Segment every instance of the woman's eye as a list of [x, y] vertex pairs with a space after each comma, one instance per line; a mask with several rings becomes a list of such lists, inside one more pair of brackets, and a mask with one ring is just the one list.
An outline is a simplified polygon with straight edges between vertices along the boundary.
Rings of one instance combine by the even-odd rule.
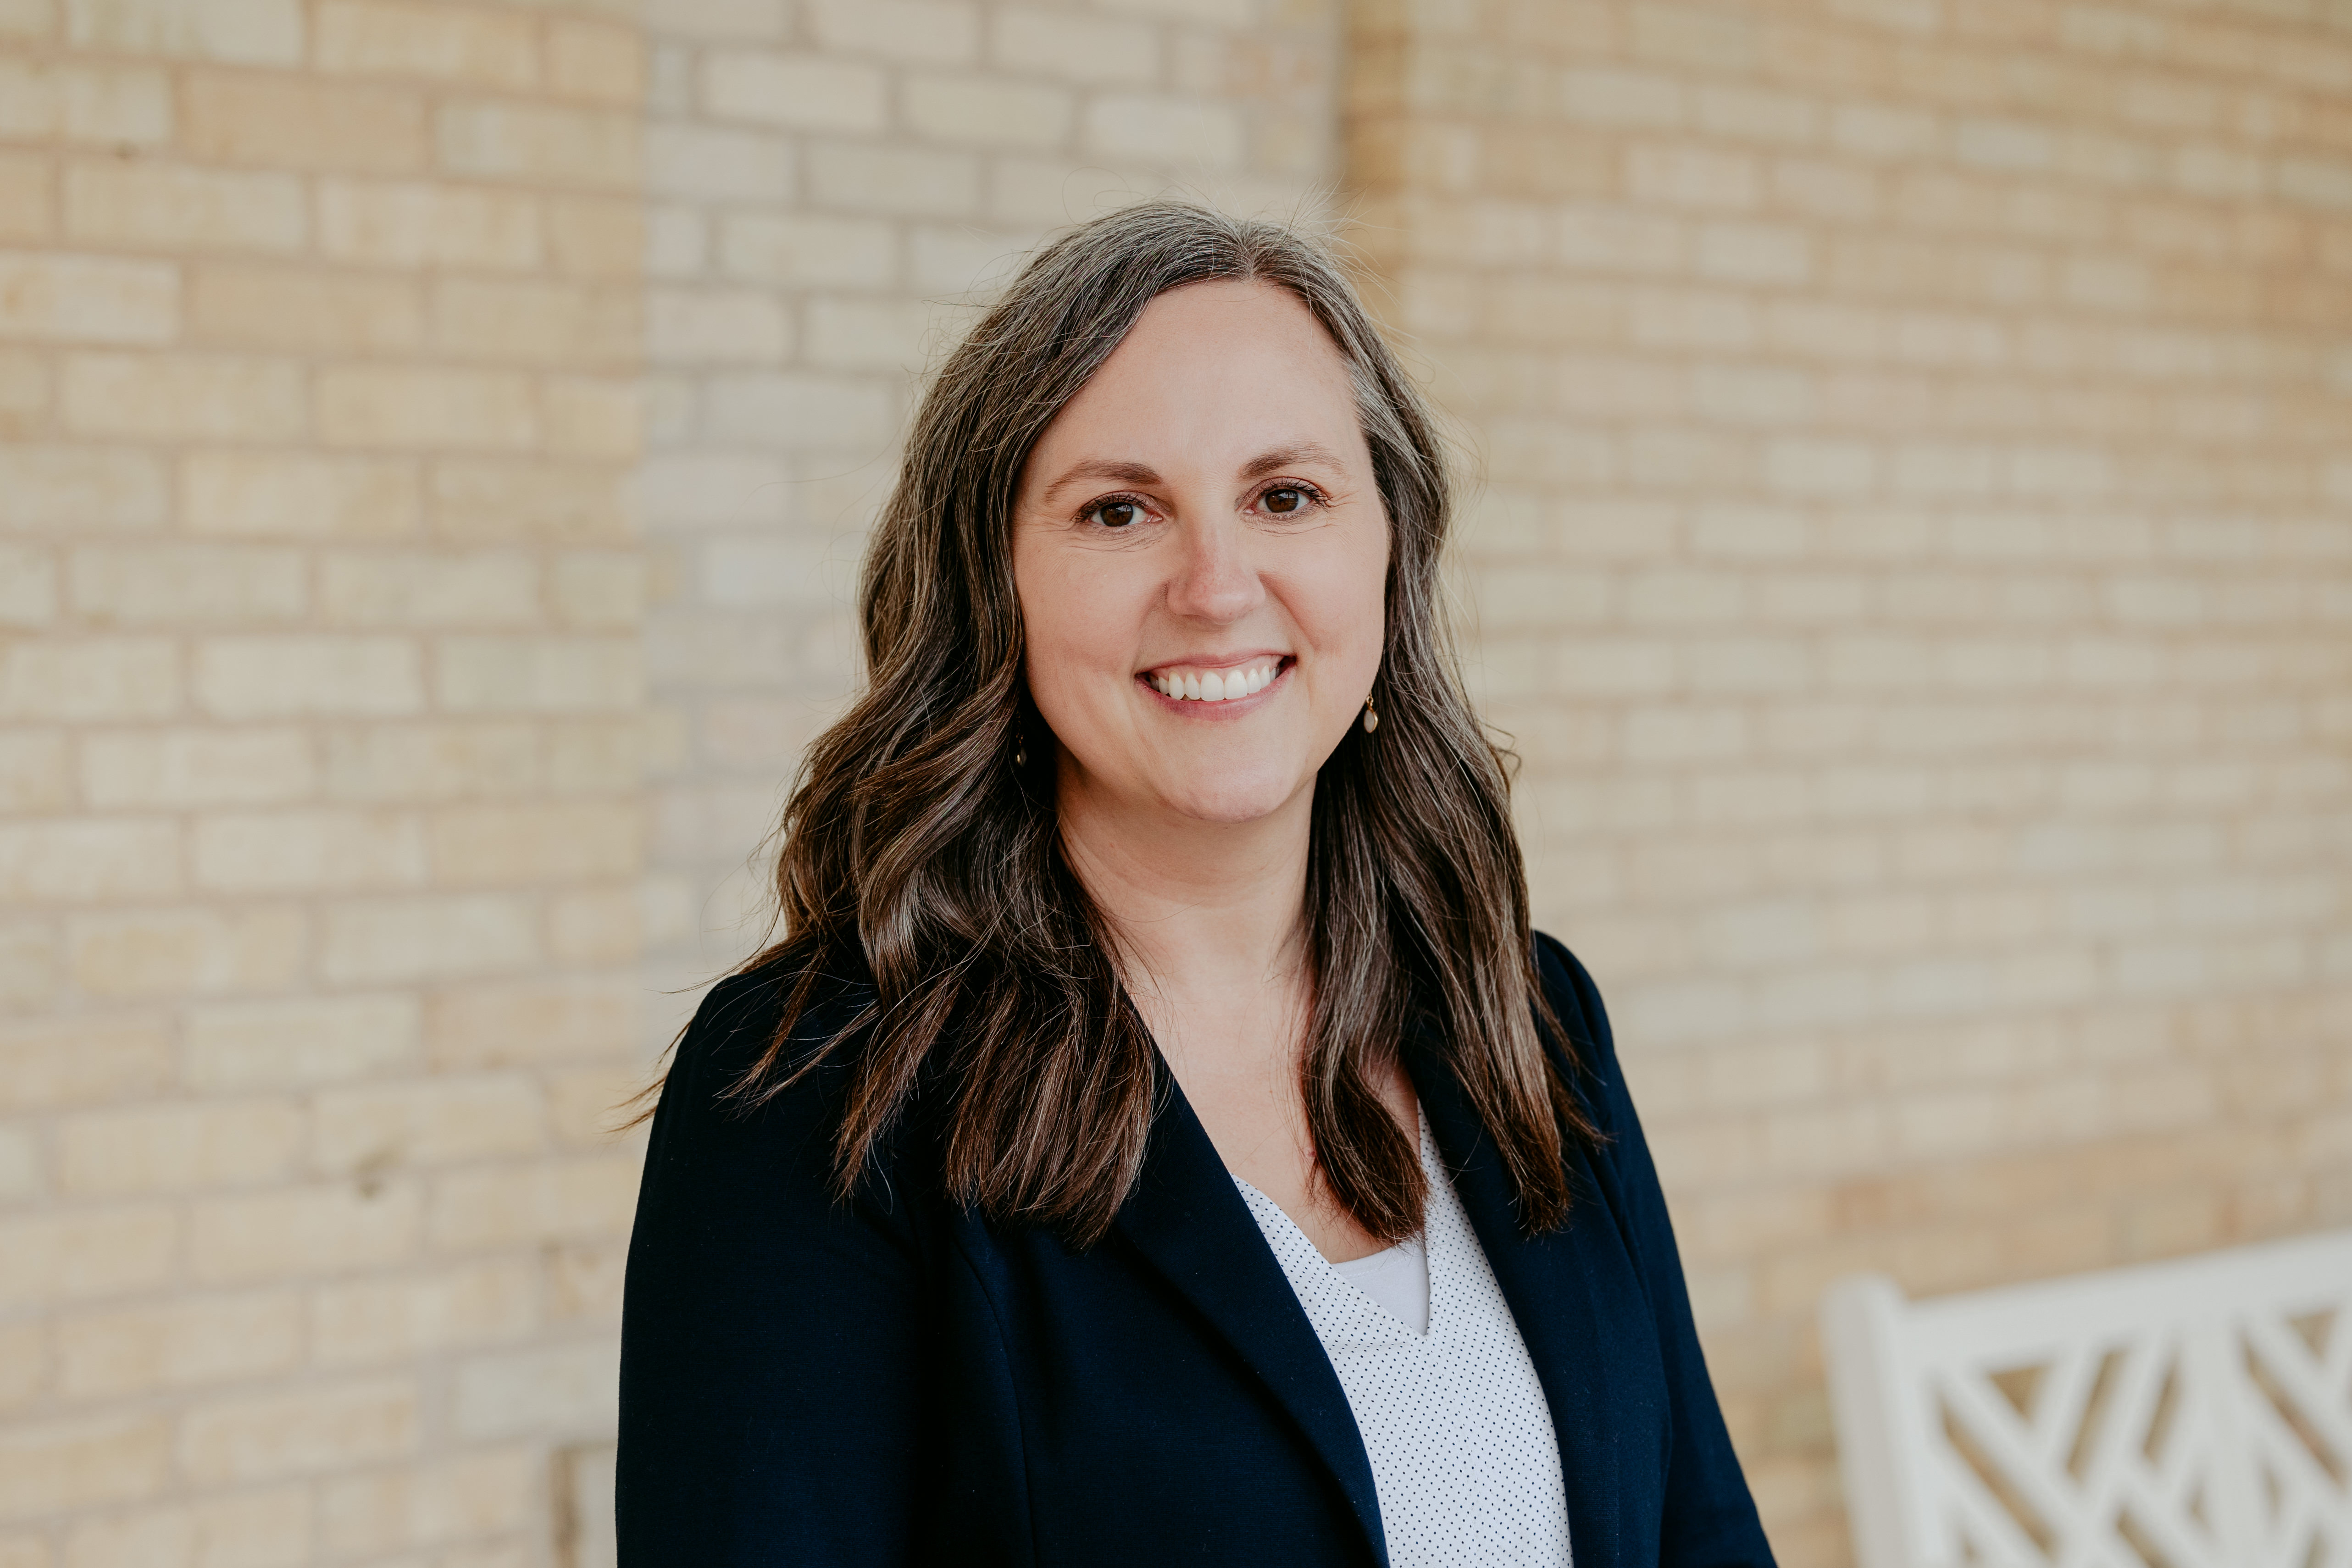
[[1114, 528], [1124, 528], [1139, 520], [1142, 515], [1139, 505], [1132, 501], [1120, 500], [1099, 503], [1089, 511], [1090, 519], [1102, 526]]
[[1303, 509], [1307, 503], [1307, 497], [1303, 490], [1294, 487], [1278, 487], [1265, 493], [1262, 499], [1262, 504], [1267, 511], [1276, 515], [1290, 515]]

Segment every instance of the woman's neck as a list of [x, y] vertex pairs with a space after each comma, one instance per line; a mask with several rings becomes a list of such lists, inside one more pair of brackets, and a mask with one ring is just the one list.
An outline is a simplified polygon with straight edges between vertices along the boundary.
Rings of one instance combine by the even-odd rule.
[[1103, 800], [1082, 786], [1065, 785], [1057, 802], [1064, 849], [1074, 872], [1120, 936], [1131, 986], [1181, 998], [1239, 988], [1254, 992], [1298, 972], [1312, 796], [1311, 786], [1274, 813], [1243, 823], [1205, 822]]

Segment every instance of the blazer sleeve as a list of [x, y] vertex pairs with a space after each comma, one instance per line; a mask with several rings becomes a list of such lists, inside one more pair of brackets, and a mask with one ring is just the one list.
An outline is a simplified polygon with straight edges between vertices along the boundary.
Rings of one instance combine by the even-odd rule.
[[1660, 1537], [1660, 1568], [1771, 1568], [1774, 1560], [1722, 1417], [1697, 1336], [1668, 1210], [1640, 1124], [1619, 1068], [1609, 1023], [1597, 989], [1582, 965], [1559, 941], [1538, 936], [1542, 981], [1577, 1055], [1575, 1081], [1606, 1143], [1595, 1159], [1614, 1178], [1604, 1194], [1643, 1281], [1665, 1368], [1673, 1437]]
[[[719, 1098], [770, 1040], [780, 1015], [782, 981], [755, 975], [727, 980], [709, 995], [678, 1046], [653, 1124], [627, 1264], [624, 1311], [616, 1493], [619, 1563], [626, 1568], [855, 1564], [866, 1568], [908, 1562], [925, 1446], [925, 1359], [919, 1251], [904, 1202], [837, 1203], [826, 1186], [831, 1096], [819, 1074], [747, 1115]], [[813, 1041], [848, 1015], [835, 1006], [807, 1020]]]

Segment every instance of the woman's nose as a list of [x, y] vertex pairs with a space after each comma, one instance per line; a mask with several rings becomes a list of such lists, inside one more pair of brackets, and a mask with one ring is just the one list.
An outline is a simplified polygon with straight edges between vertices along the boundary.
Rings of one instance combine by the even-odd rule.
[[1175, 613], [1188, 618], [1219, 622], [1236, 621], [1258, 605], [1265, 591], [1250, 556], [1248, 534], [1238, 519], [1228, 517], [1204, 522], [1181, 524], [1181, 558], [1168, 589], [1169, 606]]

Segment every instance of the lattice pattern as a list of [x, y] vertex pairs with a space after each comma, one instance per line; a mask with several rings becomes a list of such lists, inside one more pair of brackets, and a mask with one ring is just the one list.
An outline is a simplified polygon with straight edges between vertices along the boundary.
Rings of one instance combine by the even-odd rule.
[[1910, 1305], [1885, 1281], [1851, 1281], [1834, 1295], [1823, 1314], [1857, 1543], [1867, 1568], [2352, 1568], [2352, 1234], [2279, 1248], [2244, 1249], [2170, 1265]]

